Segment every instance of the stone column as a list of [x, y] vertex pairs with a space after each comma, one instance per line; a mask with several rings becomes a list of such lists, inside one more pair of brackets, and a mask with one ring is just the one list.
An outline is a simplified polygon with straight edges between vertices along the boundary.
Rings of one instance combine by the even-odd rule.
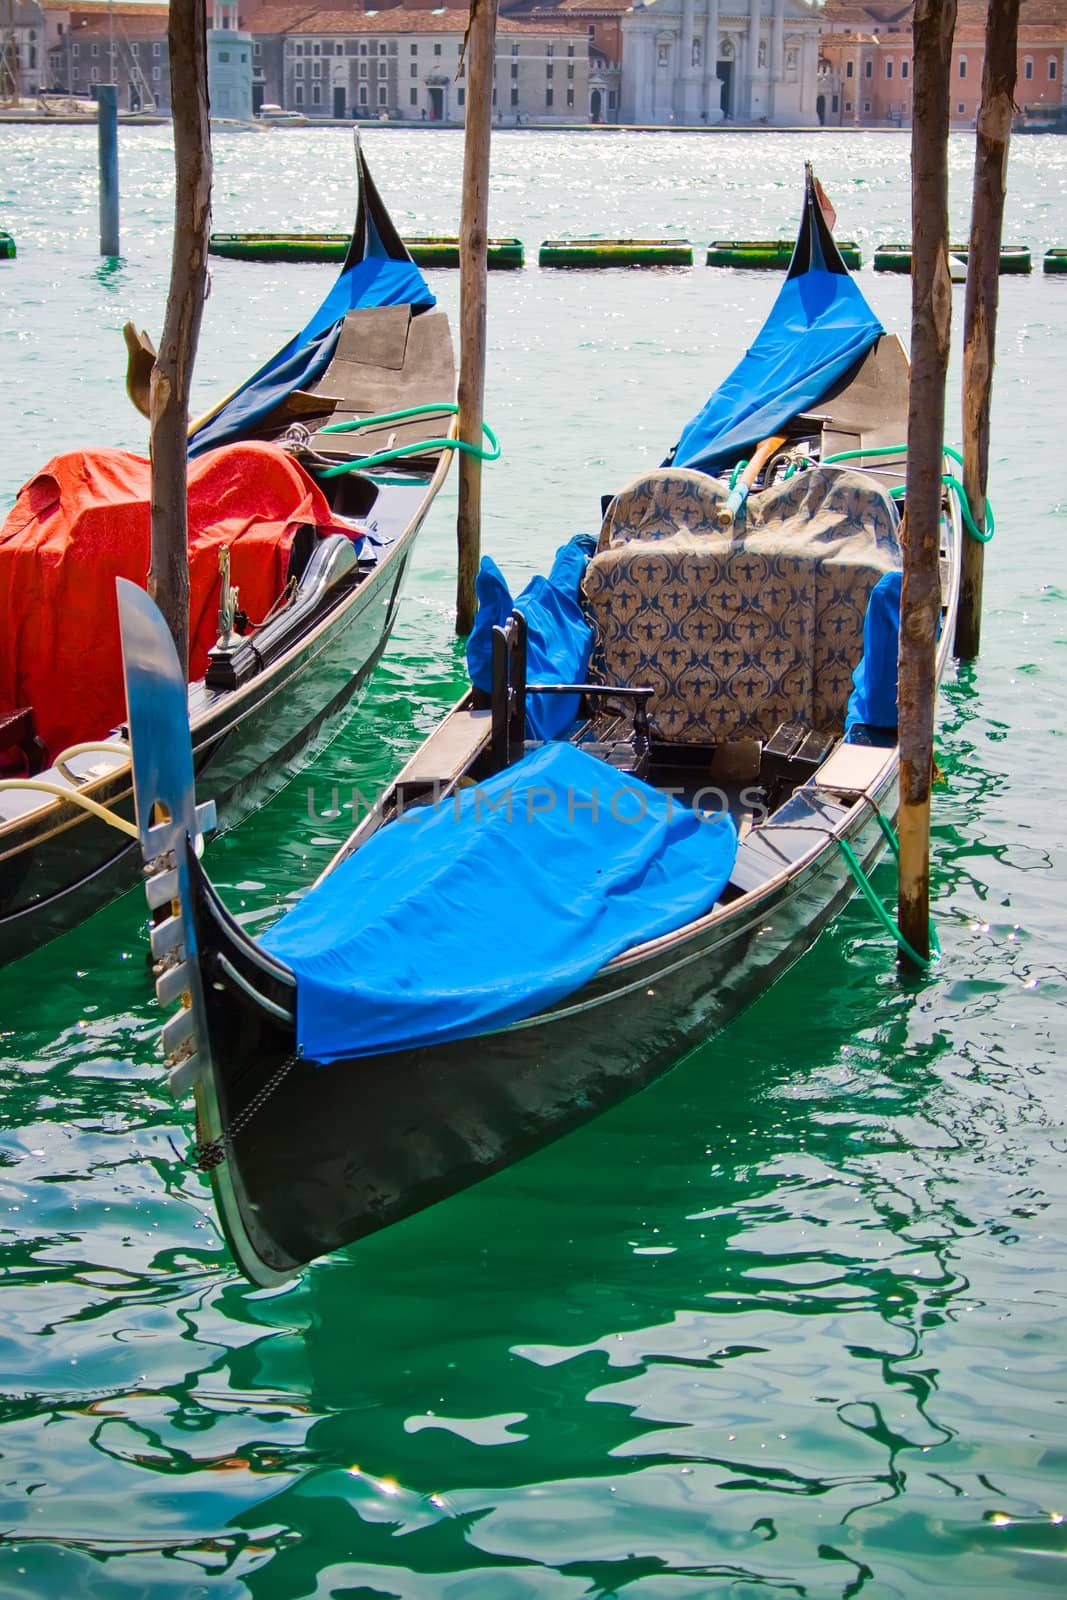
[[707, 13], [708, 19], [705, 40], [703, 108], [708, 126], [721, 121], [723, 116], [721, 84], [717, 74], [719, 50], [720, 0], [707, 0]]
[[747, 104], [750, 119], [756, 114], [753, 102], [753, 86], [758, 69], [761, 13], [761, 0], [749, 0], [750, 12], [749, 26], [745, 54], [748, 83]]
[[676, 120], [681, 123], [689, 123], [696, 120], [695, 89], [700, 69], [694, 69], [692, 63], [694, 35], [694, 0], [682, 0], [679, 71], [675, 81], [674, 108]]

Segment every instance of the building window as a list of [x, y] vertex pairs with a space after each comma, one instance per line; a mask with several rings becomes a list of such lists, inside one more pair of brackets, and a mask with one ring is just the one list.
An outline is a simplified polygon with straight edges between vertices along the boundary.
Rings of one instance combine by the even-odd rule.
[[514, 42], [511, 46], [511, 53], [512, 57], [517, 57], [520, 52], [520, 45]]
[[360, 60], [358, 67], [358, 76], [364, 80], [368, 74], [368, 63], [364, 60]]
[[154, 58], [159, 58], [162, 49], [158, 43], [154, 43], [152, 47], [152, 53]]
[[519, 100], [519, 92], [518, 88], [512, 88], [510, 94], [510, 103], [512, 107], [517, 107]]
[[416, 107], [418, 103], [418, 92], [417, 88], [411, 88], [410, 93], [410, 102], [411, 106]]
[[[575, 69], [573, 63], [569, 63], [567, 67], [567, 74], [568, 80], [573, 80], [575, 72]], [[695, 63], [699, 65], [699, 62]]]
[[135, 42], [131, 44], [131, 52], [135, 60], [139, 55], [139, 44]]
[[854, 74], [854, 64], [852, 60], [846, 62], [846, 78], [852, 78]]
[[519, 74], [519, 68], [517, 64], [513, 63], [510, 69], [510, 75], [513, 80], [517, 79]]
[[546, 65], [546, 79], [550, 81], [553, 77], [554, 71], [554, 66], [552, 62], [548, 62]]
[[867, 80], [871, 79], [873, 75], [873, 61], [869, 58], [864, 65], [864, 75]]
[[459, 107], [463, 107], [465, 104], [465, 88], [461, 86], [457, 89], [457, 103]]
[[368, 102], [368, 89], [366, 83], [361, 83], [358, 87], [358, 103], [362, 106], [367, 106]]
[[412, 43], [410, 47], [410, 53], [412, 57], [417, 56], [418, 52], [418, 47], [417, 43]]
[[368, 48], [366, 42], [361, 42], [359, 48], [359, 53], [361, 57], [366, 57], [368, 53]]
[[80, 47], [78, 43], [72, 43], [71, 47], [73, 58], [78, 60], [80, 53]]
[[98, 83], [98, 70], [95, 66], [90, 69], [90, 83]]
[[295, 63], [293, 69], [295, 79], [302, 79], [304, 74], [304, 65], [302, 61]]
[[965, 57], [961, 57], [958, 64], [958, 75], [961, 80], [967, 79], [967, 60]]
[[313, 78], [321, 78], [322, 64], [321, 60], [314, 60], [311, 65], [312, 70], [311, 74]]
[[313, 55], [318, 56], [321, 54], [321, 46], [319, 42], [314, 42], [311, 47]]
[[1055, 58], [1049, 58], [1048, 65], [1048, 78], [1050, 82], [1056, 80], [1057, 74], [1057, 62]]
[[379, 107], [386, 107], [388, 102], [388, 90], [386, 85], [380, 85], [378, 92], [378, 101]]
[[909, 62], [906, 58], [901, 61], [900, 77], [906, 80], [909, 76]]
[[545, 102], [546, 108], [551, 108], [553, 104], [553, 90], [551, 87], [547, 87], [545, 93]]
[[97, 43], [93, 43], [91, 46], [91, 55], [93, 59], [98, 58], [99, 52], [99, 47]]
[[313, 105], [321, 105], [321, 85], [317, 83], [312, 84], [311, 100]]
[[218, 59], [220, 63], [229, 63], [230, 59], [230, 51], [220, 51], [218, 55]]
[[302, 56], [304, 52], [304, 48], [302, 43], [299, 42], [294, 45], [293, 49], [296, 56]]
[[555, 45], [550, 43], [546, 47], [546, 56], [550, 58], [554, 56], [555, 52]]
[[836, 114], [839, 109], [839, 96], [835, 94], [831, 98], [831, 111]]
[[411, 62], [410, 67], [410, 76], [415, 79], [418, 75], [418, 66], [416, 62]]
[[872, 107], [870, 100], [865, 100], [863, 103], [863, 111], [865, 115], [870, 115]]
[[1033, 76], [1033, 62], [1032, 58], [1026, 57], [1024, 63], [1024, 76], [1027, 81], [1032, 80]]
[[574, 104], [574, 92], [573, 88], [568, 87], [566, 94], [566, 102], [568, 108], [573, 108]]
[[567, 49], [567, 54], [569, 57], [573, 57], [575, 53], [575, 48], [573, 44], [568, 44]]
[[957, 103], [957, 115], [965, 115], [965, 105], [962, 103]]
[[608, 106], [609, 110], [615, 110], [616, 106], [616, 94], [614, 90], [610, 90], [608, 96]]
[[885, 63], [885, 75], [887, 80], [891, 80], [893, 76], [893, 63], [892, 59], [887, 59]]
[[378, 64], [378, 76], [381, 80], [387, 76], [388, 68], [387, 62], [384, 60], [380, 60]]
[[258, 42], [253, 42], [253, 58], [258, 61], [261, 57], [262, 49], [262, 45]]
[[442, 45], [439, 43], [434, 43], [434, 52], [435, 57], [440, 57], [442, 54]]
[[844, 110], [846, 114], [851, 114], [853, 110], [853, 101], [845, 101]]

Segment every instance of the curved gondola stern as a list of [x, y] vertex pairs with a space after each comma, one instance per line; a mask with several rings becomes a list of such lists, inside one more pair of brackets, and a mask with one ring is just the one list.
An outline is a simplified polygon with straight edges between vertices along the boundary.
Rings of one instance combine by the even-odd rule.
[[399, 234], [373, 180], [363, 150], [359, 128], [353, 128], [357, 182], [357, 205], [352, 234], [341, 270], [341, 275], [359, 262], [370, 257], [379, 257], [400, 261], [412, 261], [410, 254]]
[[814, 171], [812, 163], [808, 160], [804, 167], [805, 177], [803, 209], [793, 254], [787, 274], [787, 280], [818, 270], [849, 276], [849, 272], [835, 241], [832, 230], [836, 219], [836, 215]]

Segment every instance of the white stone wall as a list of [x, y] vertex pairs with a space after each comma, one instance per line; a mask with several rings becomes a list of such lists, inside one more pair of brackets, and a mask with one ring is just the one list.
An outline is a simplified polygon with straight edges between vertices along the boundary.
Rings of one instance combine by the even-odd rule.
[[793, 0], [639, 0], [622, 19], [621, 121], [641, 125], [711, 126], [723, 120], [790, 126], [816, 126], [816, 88], [819, 16]]

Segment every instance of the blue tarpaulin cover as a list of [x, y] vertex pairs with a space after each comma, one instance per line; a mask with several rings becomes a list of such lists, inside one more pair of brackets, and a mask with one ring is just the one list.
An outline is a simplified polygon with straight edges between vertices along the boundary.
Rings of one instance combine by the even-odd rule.
[[844, 272], [815, 268], [786, 280], [764, 326], [743, 359], [684, 430], [668, 464], [713, 473], [736, 462], [757, 443], [775, 434], [792, 417], [813, 407], [884, 332], [854, 281]]
[[[577, 535], [558, 550], [549, 575], [534, 577], [514, 601], [501, 571], [491, 557], [483, 557], [476, 580], [478, 612], [467, 646], [468, 668], [473, 686], [489, 694], [492, 688], [492, 629], [507, 622], [514, 608], [522, 612], [527, 626], [527, 681], [533, 683], [580, 683], [586, 681], [594, 632], [581, 606], [580, 589], [584, 571], [597, 541], [590, 535]], [[531, 695], [527, 697], [527, 733], [533, 739], [560, 738], [574, 722], [579, 710], [579, 696]]]
[[879, 580], [869, 596], [864, 622], [863, 656], [852, 674], [854, 687], [848, 702], [845, 725], [846, 739], [857, 727], [893, 730], [898, 725], [898, 662], [902, 574], [898, 571], [888, 573]]
[[375, 250], [340, 274], [330, 292], [303, 330], [227, 399], [190, 437], [189, 454], [194, 456], [238, 437], [244, 437], [294, 390], [310, 388], [326, 370], [336, 347], [343, 321], [349, 311], [367, 307], [406, 304], [426, 309], [437, 303], [419, 269], [409, 260], [392, 260], [385, 253], [372, 224], [368, 223], [368, 252]]
[[297, 1042], [305, 1057], [322, 1062], [436, 1044], [491, 1030], [533, 1014], [581, 987], [610, 958], [639, 942], [673, 931], [711, 908], [728, 880], [737, 850], [737, 834], [729, 814], [703, 819], [681, 803], [567, 743], [549, 743], [479, 785], [467, 787], [436, 807], [418, 807], [383, 827], [292, 908], [260, 941], [297, 976]]

